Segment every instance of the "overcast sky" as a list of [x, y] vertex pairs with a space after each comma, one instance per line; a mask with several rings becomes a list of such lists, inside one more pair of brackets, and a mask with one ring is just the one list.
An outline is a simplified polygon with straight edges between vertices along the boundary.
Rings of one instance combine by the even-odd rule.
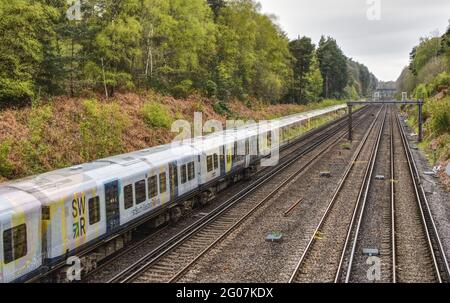
[[[419, 37], [428, 36], [433, 32], [439, 29], [439, 34], [443, 34], [446, 30], [450, 16], [450, 0], [258, 0], [261, 4], [263, 13], [274, 14], [278, 17], [278, 23], [291, 39], [295, 39], [298, 35], [311, 37], [316, 45], [322, 34], [334, 37], [347, 56], [366, 65], [379, 79], [385, 81], [396, 80], [404, 66], [408, 65], [409, 55], [412, 48], [419, 43]], [[377, 1], [380, 3], [380, 20], [370, 20], [367, 16], [369, 10], [371, 19], [378, 19], [376, 5], [371, 4]]]

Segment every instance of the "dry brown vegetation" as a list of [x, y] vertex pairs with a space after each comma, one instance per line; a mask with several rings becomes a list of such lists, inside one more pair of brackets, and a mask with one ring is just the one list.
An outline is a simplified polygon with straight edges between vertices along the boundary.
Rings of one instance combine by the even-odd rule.
[[142, 115], [142, 108], [148, 101], [160, 104], [171, 120], [185, 119], [192, 122], [195, 112], [202, 112], [204, 121], [214, 119], [224, 122], [228, 119], [252, 119], [257, 120], [273, 118], [307, 110], [307, 107], [299, 105], [269, 105], [255, 101], [245, 103], [235, 100], [227, 104], [228, 113], [220, 115], [214, 109], [215, 101], [196, 95], [183, 99], [179, 99], [151, 92], [141, 95], [130, 93], [116, 95], [114, 99], [106, 100], [99, 97], [94, 100], [88, 100], [77, 98], [60, 97], [38, 105], [16, 109], [7, 109], [0, 112], [0, 182], [86, 162], [108, 156], [143, 149], [151, 146], [169, 143], [175, 135], [167, 127], [150, 127], [145, 121]]

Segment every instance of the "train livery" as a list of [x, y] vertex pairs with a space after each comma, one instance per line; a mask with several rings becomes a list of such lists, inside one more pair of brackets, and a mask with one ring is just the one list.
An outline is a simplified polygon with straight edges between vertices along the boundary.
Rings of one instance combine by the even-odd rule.
[[178, 142], [112, 157], [11, 182], [0, 184], [0, 282], [23, 282], [57, 268], [52, 281], [66, 281], [68, 266], [61, 266], [69, 257], [80, 255], [83, 272], [88, 272], [95, 268], [98, 262], [124, 247], [131, 240], [133, 228], [148, 220], [155, 228], [170, 221], [175, 222], [196, 205], [204, 205], [213, 199], [217, 193], [233, 183], [252, 174], [262, 162], [279, 148], [298, 137], [300, 133], [291, 132], [309, 119], [346, 109], [345, 104], [277, 119], [263, 126], [256, 124], [216, 133], [184, 142]]

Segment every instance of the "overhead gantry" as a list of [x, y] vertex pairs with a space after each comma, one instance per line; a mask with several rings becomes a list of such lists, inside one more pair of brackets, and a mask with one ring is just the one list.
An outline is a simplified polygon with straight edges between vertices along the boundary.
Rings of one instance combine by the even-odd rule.
[[381, 105], [418, 105], [418, 129], [419, 127], [418, 141], [422, 143], [423, 137], [423, 104], [424, 104], [423, 100], [419, 100], [415, 101], [414, 100], [406, 101], [397, 101], [393, 100], [391, 101], [367, 101], [347, 102], [348, 110], [349, 132], [349, 141], [352, 141], [353, 138], [352, 133], [352, 116], [353, 106], [362, 105], [376, 105], [374, 104]]

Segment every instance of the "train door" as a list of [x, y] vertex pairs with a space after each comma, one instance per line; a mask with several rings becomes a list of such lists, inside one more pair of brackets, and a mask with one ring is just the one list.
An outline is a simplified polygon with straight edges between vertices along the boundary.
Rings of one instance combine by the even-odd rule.
[[226, 157], [225, 146], [221, 146], [223, 147], [220, 147], [220, 174], [222, 177], [226, 175], [226, 165], [225, 160], [226, 162]]
[[244, 154], [245, 162], [245, 167], [249, 167], [251, 162], [250, 153], [250, 138], [249, 138], [245, 140], [245, 150]]
[[169, 164], [169, 177], [171, 196], [173, 200], [176, 200], [178, 197], [178, 192], [179, 194], [178, 187], [178, 173], [177, 162], [175, 161]]
[[106, 215], [107, 233], [111, 232], [119, 228], [120, 224], [120, 218], [119, 195], [119, 181], [114, 181], [109, 183], [105, 184], [105, 201]]

